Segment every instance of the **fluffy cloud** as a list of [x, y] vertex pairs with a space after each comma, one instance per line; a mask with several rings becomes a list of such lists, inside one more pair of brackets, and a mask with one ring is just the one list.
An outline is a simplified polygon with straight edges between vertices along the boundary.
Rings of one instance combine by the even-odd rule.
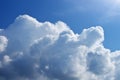
[[5, 36], [0, 36], [0, 52], [4, 51], [7, 45], [8, 40], [7, 39]]
[[56, 22], [55, 24], [48, 22], [39, 22], [34, 18], [31, 17], [27, 15], [22, 15], [18, 17], [17, 17], [13, 24], [11, 24], [8, 28], [3, 30], [1, 28], [0, 33], [0, 64], [0, 80], [117, 80], [119, 79], [120, 71], [120, 61], [119, 57], [120, 55], [120, 51], [112, 52], [108, 49], [104, 48], [103, 44], [102, 44], [104, 40], [104, 30], [99, 26], [89, 28], [82, 31], [81, 34], [76, 34], [64, 23], [60, 21]]

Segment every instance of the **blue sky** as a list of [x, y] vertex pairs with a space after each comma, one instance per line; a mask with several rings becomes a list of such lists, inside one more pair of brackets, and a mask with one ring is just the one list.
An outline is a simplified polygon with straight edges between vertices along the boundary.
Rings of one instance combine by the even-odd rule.
[[119, 32], [120, 28], [120, 13], [120, 1], [118, 0], [1, 0], [0, 3], [0, 28], [5, 28], [12, 23], [17, 16], [23, 14], [27, 14], [31, 16], [36, 18], [37, 20], [42, 22], [47, 21], [49, 21], [54, 23], [60, 20], [66, 23], [67, 23], [74, 32], [80, 33], [83, 30], [81, 29], [87, 28], [93, 26], [102, 26], [105, 32], [105, 39], [104, 43], [105, 47], [110, 49], [112, 50], [116, 50], [120, 49], [119, 40], [120, 42], [120, 36], [119, 38], [120, 30]]

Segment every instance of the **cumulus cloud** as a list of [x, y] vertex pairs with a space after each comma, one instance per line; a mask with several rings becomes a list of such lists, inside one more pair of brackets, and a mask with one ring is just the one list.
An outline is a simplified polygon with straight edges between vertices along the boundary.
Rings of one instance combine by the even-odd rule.
[[7, 39], [5, 36], [0, 36], [0, 52], [4, 51], [7, 45], [8, 40]]
[[74, 33], [64, 22], [59, 21], [55, 23], [47, 22], [40, 22], [33, 18], [28, 15], [19, 15], [15, 20], [8, 28], [3, 30], [1, 28], [0, 33], [0, 64], [0, 80], [119, 80], [120, 68], [119, 69], [120, 63], [120, 58], [119, 60], [120, 52], [120, 51], [112, 52], [108, 49], [104, 48], [103, 42], [104, 40], [104, 31], [102, 27], [98, 26], [85, 29], [79, 34]]

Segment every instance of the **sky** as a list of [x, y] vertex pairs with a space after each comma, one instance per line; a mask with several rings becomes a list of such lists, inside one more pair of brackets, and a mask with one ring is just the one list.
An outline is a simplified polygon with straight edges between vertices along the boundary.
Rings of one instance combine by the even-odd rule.
[[12, 1], [5, 0], [1, 0], [0, 3], [0, 61], [0, 80], [120, 80], [120, 47], [119, 43], [120, 39], [119, 35], [120, 33], [120, 22], [119, 24], [120, 16], [120, 0], [62, 0], [31, 0], [10, 0]]

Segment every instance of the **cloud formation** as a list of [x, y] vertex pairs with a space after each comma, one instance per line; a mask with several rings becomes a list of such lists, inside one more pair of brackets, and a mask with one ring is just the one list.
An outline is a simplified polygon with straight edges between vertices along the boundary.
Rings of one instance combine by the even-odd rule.
[[54, 24], [50, 22], [40, 22], [33, 18], [28, 15], [21, 15], [15, 19], [14, 23], [10, 25], [7, 29], [2, 30], [1, 28], [0, 33], [0, 80], [119, 80], [120, 70], [119, 65], [120, 67], [120, 61], [119, 57], [120, 55], [120, 51], [112, 52], [108, 49], [104, 48], [103, 42], [104, 40], [104, 31], [102, 27], [98, 26], [85, 29], [79, 34], [74, 33], [64, 22], [59, 21]]
[[7, 45], [8, 40], [7, 39], [5, 36], [0, 36], [0, 52], [4, 51], [4, 50]]

